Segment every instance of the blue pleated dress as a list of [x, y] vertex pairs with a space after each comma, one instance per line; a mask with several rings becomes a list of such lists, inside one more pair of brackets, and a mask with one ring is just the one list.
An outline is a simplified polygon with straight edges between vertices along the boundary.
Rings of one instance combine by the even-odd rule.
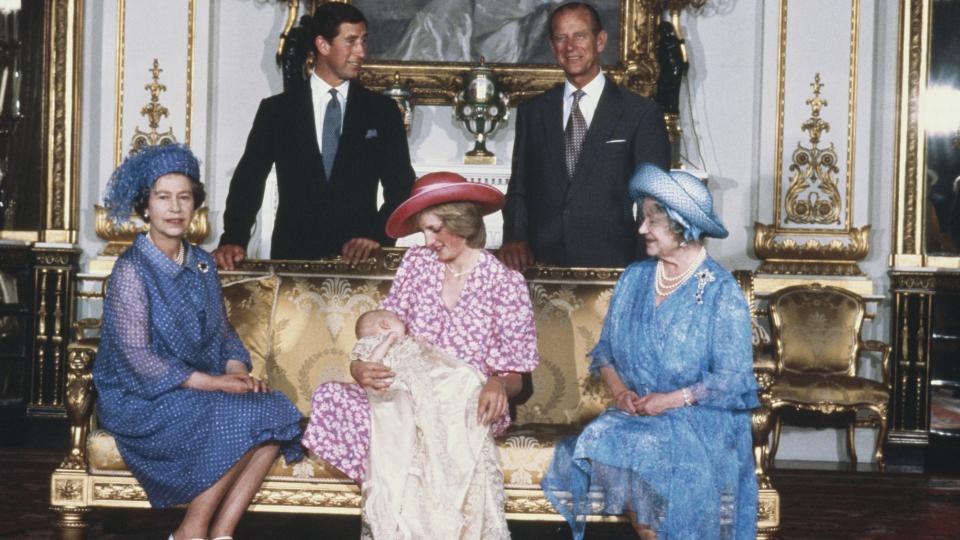
[[547, 496], [572, 527], [575, 539], [583, 538], [586, 515], [636, 513], [639, 521], [657, 531], [659, 540], [754, 539], [758, 490], [753, 465], [750, 410], [758, 405], [756, 383], [752, 371], [751, 329], [747, 304], [734, 278], [709, 257], [690, 280], [656, 307], [654, 287], [656, 261], [648, 260], [628, 267], [616, 286], [598, 346], [592, 351], [591, 373], [598, 375], [601, 367], [614, 367], [627, 387], [642, 395], [651, 392], [665, 393], [689, 386], [697, 402], [695, 406], [672, 409], [658, 416], [631, 416], [612, 407], [587, 426], [579, 436], [560, 442], [542, 485]]
[[114, 436], [123, 459], [146, 492], [153, 507], [165, 507], [189, 502], [216, 482], [251, 448], [269, 441], [280, 441], [282, 454], [290, 462], [302, 457], [299, 422], [301, 414], [281, 392], [235, 394], [187, 389], [180, 385], [196, 370], [213, 375], [223, 374], [227, 359], [240, 360], [250, 368], [249, 355], [226, 317], [216, 266], [209, 253], [190, 245], [182, 267], [160, 252], [146, 236], [141, 234], [130, 248], [119, 257], [108, 282], [103, 311], [101, 339], [94, 367], [94, 383], [98, 393], [97, 412], [100, 424]]

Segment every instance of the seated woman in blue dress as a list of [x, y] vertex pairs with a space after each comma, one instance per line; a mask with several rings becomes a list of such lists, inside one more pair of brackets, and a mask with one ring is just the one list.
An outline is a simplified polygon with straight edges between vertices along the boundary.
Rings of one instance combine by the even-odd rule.
[[640, 538], [679, 539], [753, 539], [755, 534], [757, 489], [751, 450], [751, 409], [759, 405], [752, 368], [751, 324], [745, 299], [733, 276], [705, 253], [702, 236], [725, 238], [728, 233], [713, 211], [711, 194], [698, 178], [683, 172], [666, 172], [649, 163], [641, 165], [630, 181], [629, 194], [638, 203], [640, 228], [650, 258], [627, 268], [616, 285], [599, 342], [592, 352], [591, 374], [601, 376], [616, 402], [577, 436], [559, 444], [542, 486], [549, 499], [570, 524], [576, 539], [582, 538], [588, 514], [628, 515]]
[[195, 210], [204, 200], [198, 161], [188, 148], [179, 144], [145, 148], [123, 162], [110, 179], [104, 203], [114, 220], [126, 220], [135, 209], [150, 225], [149, 233], [138, 235], [133, 245], [118, 258], [108, 282], [103, 311], [101, 340], [94, 368], [94, 381], [99, 397], [97, 408], [100, 422], [114, 437], [124, 461], [145, 490], [154, 508], [188, 503], [185, 518], [170, 539], [229, 538], [280, 450], [288, 461], [300, 458], [300, 413], [282, 393], [270, 391], [263, 382], [251, 377], [249, 356], [226, 317], [215, 263], [208, 253], [184, 240]]

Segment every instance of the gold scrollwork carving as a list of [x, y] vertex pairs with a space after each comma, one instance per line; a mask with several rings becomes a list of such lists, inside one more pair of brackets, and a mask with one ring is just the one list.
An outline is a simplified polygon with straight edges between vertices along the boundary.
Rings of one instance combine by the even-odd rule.
[[[109, 217], [107, 210], [99, 205], [95, 205], [95, 212], [96, 217], [95, 230], [98, 237], [108, 243], [100, 255], [107, 256], [118, 256], [132, 244], [137, 234], [149, 231], [149, 225], [135, 216], [119, 224], [114, 223]], [[210, 232], [209, 218], [209, 208], [205, 206], [196, 210], [187, 232], [186, 236], [189, 242], [200, 245]]]
[[508, 497], [506, 504], [506, 513], [532, 514], [555, 514], [557, 513], [552, 504], [549, 500], [542, 496], [535, 496], [531, 497]]
[[160, 93], [167, 91], [167, 86], [159, 82], [160, 75], [164, 70], [160, 68], [158, 58], [153, 58], [153, 67], [149, 70], [152, 74], [152, 81], [143, 88], [150, 93], [150, 102], [141, 109], [140, 114], [148, 119], [149, 131], [144, 132], [137, 126], [131, 140], [131, 147], [128, 154], [132, 155], [147, 146], [171, 144], [178, 142], [171, 127], [161, 134], [158, 130], [162, 118], [169, 115], [169, 110], [159, 102]]
[[812, 238], [802, 242], [791, 239], [778, 240], [776, 227], [755, 222], [754, 251], [764, 262], [759, 271], [767, 273], [786, 274], [841, 275], [864, 275], [855, 262], [863, 259], [869, 253], [869, 235], [871, 227], [852, 228], [848, 234], [848, 242], [844, 243], [839, 240], [833, 240], [827, 243]]
[[96, 353], [96, 349], [80, 344], [73, 344], [68, 347], [65, 393], [66, 408], [70, 422], [70, 450], [59, 467], [63, 469], [85, 470], [87, 465], [87, 459], [85, 447], [94, 401], [92, 366], [93, 359]]
[[148, 501], [145, 490], [138, 484], [122, 483], [95, 482], [93, 486], [94, 497], [96, 500], [115, 501]]
[[811, 116], [801, 126], [801, 130], [809, 133], [810, 146], [806, 147], [798, 142], [792, 157], [793, 162], [789, 168], [793, 173], [785, 199], [786, 221], [795, 223], [834, 224], [840, 223], [841, 197], [834, 174], [838, 172], [837, 156], [832, 142], [826, 150], [818, 147], [822, 133], [829, 131], [830, 125], [820, 117], [821, 109], [829, 104], [821, 95], [822, 85], [819, 72], [811, 85], [814, 89], [813, 96], [805, 101], [812, 111]]
[[66, 480], [62, 479], [57, 479], [54, 485], [55, 497], [57, 500], [70, 501], [81, 501], [83, 492], [83, 480], [75, 479]]
[[361, 497], [359, 492], [334, 491], [316, 491], [261, 488], [254, 497], [252, 504], [257, 504], [275, 506], [318, 507], [348, 508], [360, 508]]

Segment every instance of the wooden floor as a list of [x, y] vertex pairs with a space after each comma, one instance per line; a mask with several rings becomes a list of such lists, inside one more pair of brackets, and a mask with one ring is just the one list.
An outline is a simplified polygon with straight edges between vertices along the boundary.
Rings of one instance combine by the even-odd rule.
[[[787, 469], [782, 467], [775, 472], [774, 481], [782, 496], [782, 530], [777, 539], [960, 539], [960, 476], [931, 476], [916, 474]], [[50, 450], [32, 450], [0, 447], [0, 539], [46, 539], [52, 536], [51, 522], [53, 518], [48, 505], [49, 475], [63, 453]], [[241, 524], [237, 539], [272, 539], [293, 540], [303, 538], [355, 539], [359, 537], [358, 518], [327, 518], [248, 513]], [[167, 511], [144, 511], [95, 514], [90, 539], [163, 539], [179, 521], [181, 510]], [[510, 523], [514, 539], [546, 540], [569, 538], [569, 530], [561, 526]], [[622, 526], [592, 526], [587, 539], [598, 540], [630, 539], [629, 528]]]

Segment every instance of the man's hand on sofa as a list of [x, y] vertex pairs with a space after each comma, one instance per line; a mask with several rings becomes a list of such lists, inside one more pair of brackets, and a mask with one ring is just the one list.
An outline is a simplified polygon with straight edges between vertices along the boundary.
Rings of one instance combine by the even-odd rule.
[[218, 267], [225, 270], [232, 270], [246, 258], [246, 252], [244, 247], [232, 244], [224, 244], [215, 249], [212, 254]]
[[386, 366], [382, 364], [373, 362], [367, 362], [360, 360], [354, 360], [350, 365], [350, 374], [362, 388], [373, 390], [383, 390], [388, 389], [393, 380], [395, 373]]
[[348, 240], [342, 247], [341, 254], [348, 264], [355, 265], [368, 259], [373, 252], [381, 246], [377, 241], [367, 238], [359, 237]]
[[504, 264], [513, 269], [521, 272], [534, 263], [534, 259], [532, 251], [528, 243], [523, 241], [510, 241], [503, 244], [498, 251], [498, 257]]

